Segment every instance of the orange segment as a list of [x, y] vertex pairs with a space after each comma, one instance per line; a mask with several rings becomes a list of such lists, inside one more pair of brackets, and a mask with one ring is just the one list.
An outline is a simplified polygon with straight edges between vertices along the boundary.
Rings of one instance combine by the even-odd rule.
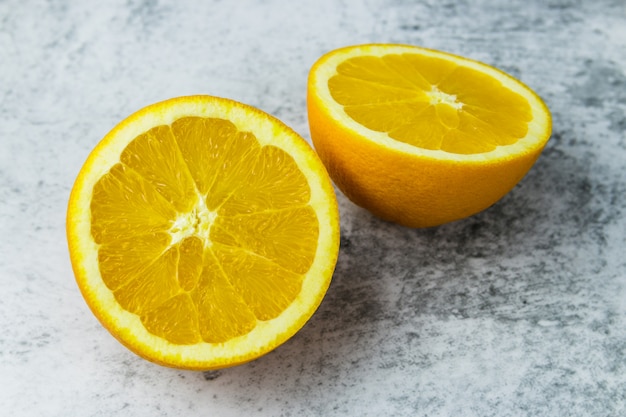
[[[243, 158], [240, 169], [245, 169], [248, 173], [238, 192], [230, 194], [229, 198], [219, 206], [218, 213], [224, 216], [230, 216], [260, 212], [268, 210], [276, 210], [306, 205], [310, 198], [310, 192], [306, 178], [302, 173], [291, 156], [282, 150], [272, 145], [250, 151], [250, 158]], [[250, 164], [245, 166], [249, 159]], [[254, 155], [254, 161], [251, 160]]]
[[514, 187], [534, 163], [549, 138], [551, 130], [550, 113], [539, 97], [525, 85], [493, 67], [466, 58], [413, 46], [374, 44], [346, 47], [325, 54], [310, 69], [307, 91], [309, 124], [314, 145], [334, 181], [347, 197], [381, 217], [410, 227], [429, 227], [464, 218], [488, 208]]
[[242, 363], [262, 355], [291, 337], [309, 318], [320, 303], [331, 278], [338, 251], [338, 214], [333, 189], [322, 163], [305, 141], [276, 119], [253, 108], [228, 100], [203, 95], [175, 99], [149, 106], [120, 123], [93, 151], [75, 182], [68, 208], [68, 243], [77, 281], [89, 306], [112, 334], [141, 356], [165, 365], [193, 369], [211, 369]]
[[140, 315], [152, 309], [157, 308], [175, 296], [180, 292], [176, 277], [176, 267], [178, 260], [178, 254], [175, 248], [170, 248], [157, 257], [153, 262], [127, 282], [113, 291], [114, 297], [123, 309], [135, 314]]
[[120, 157], [123, 165], [134, 170], [160, 194], [169, 202], [176, 211], [181, 212], [189, 211], [195, 205], [197, 196], [195, 185], [178, 149], [176, 141], [169, 126], [163, 125], [154, 128], [136, 138], [125, 148]]
[[180, 244], [179, 249], [179, 255], [177, 275], [180, 288], [184, 291], [190, 291], [196, 287], [201, 273], [203, 269], [204, 244], [200, 238], [196, 236], [186, 237]]
[[[345, 113], [355, 120], [358, 120], [364, 126], [372, 130], [383, 132], [390, 132], [404, 126], [410, 125], [417, 122], [421, 115], [425, 110], [430, 110], [428, 103], [424, 100], [413, 99], [400, 102], [372, 104], [349, 105], [344, 107]], [[384, 114], [386, 117], [379, 117]]]
[[175, 215], [176, 211], [160, 194], [137, 173], [124, 165], [117, 163], [104, 175], [98, 181], [93, 187], [93, 196], [90, 202], [91, 212], [91, 232], [95, 241], [99, 243], [140, 234], [148, 234], [158, 232], [164, 232], [169, 229], [171, 220]]
[[233, 123], [225, 119], [207, 118], [187, 116], [177, 119], [171, 125], [171, 130], [186, 166], [191, 174], [198, 191], [201, 195], [205, 195], [217, 179], [224, 156], [238, 132]]
[[189, 344], [198, 343], [201, 341], [199, 329], [197, 305], [192, 300], [189, 294], [185, 293], [179, 293], [162, 303], [157, 307], [141, 315], [141, 321], [144, 327], [151, 333], [176, 344]]
[[199, 330], [202, 339], [208, 343], [220, 343], [233, 339], [251, 332], [257, 324], [257, 320], [250, 308], [228, 279], [219, 261], [213, 254], [209, 254], [206, 259], [197, 289], [191, 293], [194, 303], [202, 314], [198, 314]]
[[134, 236], [105, 243], [100, 246], [98, 252], [98, 259], [99, 269], [103, 282], [109, 289], [113, 291], [131, 280], [146, 268], [158, 257], [166, 250], [171, 239], [168, 233], [154, 233]]
[[223, 269], [226, 276], [231, 277], [230, 282], [257, 320], [269, 320], [276, 317], [293, 302], [301, 290], [302, 282], [302, 275], [285, 269], [268, 259], [241, 249], [224, 247], [214, 249], [215, 255]]
[[[271, 211], [230, 217], [226, 216], [221, 216], [216, 219], [215, 226], [216, 233], [211, 235], [211, 240], [218, 243], [241, 248], [267, 259], [293, 272], [304, 273], [310, 268], [315, 256], [315, 249], [319, 234], [319, 221], [314, 211], [309, 206], [287, 210]], [[302, 230], [307, 230], [309, 234], [303, 235]], [[225, 234], [225, 239], [220, 238]]]

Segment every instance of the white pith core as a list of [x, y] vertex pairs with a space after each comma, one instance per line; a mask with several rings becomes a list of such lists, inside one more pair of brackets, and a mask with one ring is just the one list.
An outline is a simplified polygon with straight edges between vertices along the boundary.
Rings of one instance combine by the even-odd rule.
[[459, 110], [463, 107], [463, 103], [458, 101], [456, 95], [446, 93], [440, 90], [435, 86], [433, 86], [430, 92], [426, 93], [430, 100], [430, 104], [434, 105], [441, 104], [447, 104], [454, 108], [454, 109]]
[[217, 216], [217, 213], [209, 210], [206, 206], [205, 200], [200, 196], [196, 205], [191, 211], [184, 213], [179, 213], [177, 217], [169, 231], [172, 238], [171, 245], [174, 245], [188, 237], [197, 236], [204, 242], [205, 246], [210, 246], [209, 234], [211, 227]]

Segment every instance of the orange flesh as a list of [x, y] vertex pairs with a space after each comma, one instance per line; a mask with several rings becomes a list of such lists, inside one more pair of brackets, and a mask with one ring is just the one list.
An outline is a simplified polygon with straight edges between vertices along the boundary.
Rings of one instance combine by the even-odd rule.
[[337, 67], [337, 74], [329, 79], [329, 89], [335, 101], [343, 106], [346, 113], [358, 123], [374, 131], [386, 132], [390, 138], [421, 148], [460, 154], [468, 154], [488, 152], [502, 145], [510, 145], [526, 135], [532, 112], [527, 100], [491, 77], [472, 69], [447, 60], [415, 54], [390, 54], [381, 57], [369, 56], [349, 58]]
[[319, 231], [318, 217], [309, 205], [310, 189], [306, 179], [290, 155], [275, 146], [261, 146], [252, 133], [239, 131], [226, 119], [188, 117], [177, 120], [171, 125], [157, 126], [134, 139], [121, 154], [120, 161], [95, 184], [91, 205], [92, 235], [98, 246], [98, 259], [102, 279], [124, 309], [139, 316], [148, 331], [173, 343], [223, 342], [249, 332], [261, 321], [276, 318], [300, 293], [304, 273], [309, 270], [315, 256]]

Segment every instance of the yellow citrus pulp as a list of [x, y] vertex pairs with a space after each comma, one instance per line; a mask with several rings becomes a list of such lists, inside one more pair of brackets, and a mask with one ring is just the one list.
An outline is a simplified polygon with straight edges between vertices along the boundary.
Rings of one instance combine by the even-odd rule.
[[67, 232], [70, 256], [78, 286], [97, 319], [119, 340], [138, 355], [163, 365], [187, 369], [208, 370], [244, 363], [265, 354], [290, 338], [314, 313], [329, 286], [339, 249], [339, 220], [336, 200], [330, 179], [314, 151], [300, 136], [275, 118], [249, 106], [226, 99], [207, 96], [192, 96], [172, 99], [146, 107], [118, 124], [94, 149], [83, 166], [72, 189], [67, 212]]
[[347, 47], [330, 52], [321, 57], [310, 70], [307, 93], [308, 117], [313, 144], [334, 182], [349, 199], [380, 217], [409, 227], [430, 227], [464, 218], [488, 208], [513, 188], [526, 174], [540, 154], [551, 134], [551, 116], [545, 104], [531, 89], [512, 77], [486, 64], [446, 53], [407, 45], [373, 44]]

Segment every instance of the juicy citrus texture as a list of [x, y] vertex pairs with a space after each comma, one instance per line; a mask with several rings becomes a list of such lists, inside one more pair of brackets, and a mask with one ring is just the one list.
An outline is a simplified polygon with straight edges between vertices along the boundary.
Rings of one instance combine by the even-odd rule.
[[332, 51], [320, 58], [311, 69], [308, 82], [308, 113], [312, 139], [318, 153], [336, 184], [349, 199], [383, 218], [411, 227], [429, 227], [464, 218], [491, 206], [515, 186], [533, 165], [551, 134], [551, 119], [548, 109], [538, 96], [523, 84], [504, 73], [485, 64], [442, 52], [404, 45], [360, 45]]
[[93, 151], [80, 173], [71, 194], [68, 212], [68, 238], [71, 258], [77, 281], [89, 306], [112, 334], [141, 356], [161, 364], [190, 369], [211, 369], [245, 362], [266, 353], [293, 335], [313, 314], [328, 287], [337, 257], [339, 228], [336, 202], [329, 178], [313, 151], [298, 135], [277, 120], [253, 108], [224, 99], [202, 96], [179, 98], [149, 106], [120, 123]]

